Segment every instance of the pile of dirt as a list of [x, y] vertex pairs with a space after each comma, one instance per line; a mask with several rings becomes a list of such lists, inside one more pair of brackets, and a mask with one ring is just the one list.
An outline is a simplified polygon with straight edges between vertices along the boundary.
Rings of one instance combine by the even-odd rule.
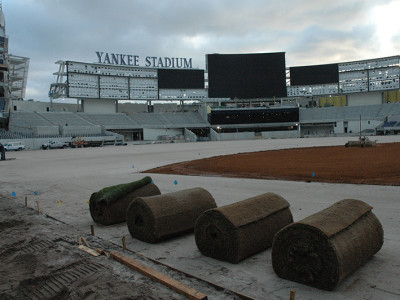
[[392, 185], [400, 185], [400, 161], [397, 157], [397, 153], [400, 153], [400, 143], [389, 143], [367, 148], [347, 148], [343, 146], [316, 147], [269, 151], [221, 156], [175, 164], [148, 170], [143, 173], [177, 174], [182, 175], [219, 176], [227, 177], [284, 180], [340, 183], [363, 184]]

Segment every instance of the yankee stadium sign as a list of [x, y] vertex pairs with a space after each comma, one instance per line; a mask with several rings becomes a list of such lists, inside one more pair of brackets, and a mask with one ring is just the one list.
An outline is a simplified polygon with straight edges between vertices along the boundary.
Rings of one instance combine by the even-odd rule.
[[[165, 68], [179, 68], [192, 69], [192, 58], [186, 59], [187, 58], [164, 57], [158, 57], [146, 56], [142, 65], [146, 67]], [[99, 52], [95, 51], [98, 59], [98, 63], [119, 65], [122, 66], [140, 66], [140, 58], [138, 55], [134, 55], [120, 54]]]

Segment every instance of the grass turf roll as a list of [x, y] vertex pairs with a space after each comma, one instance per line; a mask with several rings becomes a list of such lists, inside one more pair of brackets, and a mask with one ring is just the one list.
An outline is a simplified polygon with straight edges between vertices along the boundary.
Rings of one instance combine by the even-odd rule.
[[126, 213], [128, 206], [133, 199], [140, 196], [149, 196], [162, 194], [156, 185], [152, 183], [152, 180], [148, 175], [142, 179], [137, 181], [125, 184], [121, 184], [104, 188], [98, 192], [92, 194], [89, 203], [90, 213], [93, 220], [97, 223], [104, 225], [110, 225], [127, 221], [126, 220]]
[[371, 211], [371, 206], [359, 200], [345, 199], [317, 213], [284, 228], [275, 236], [272, 249], [272, 259], [273, 269], [279, 277], [308, 285], [325, 290], [334, 290], [344, 278], [362, 265], [374, 255], [383, 246], [383, 231], [381, 223]]
[[215, 200], [209, 192], [202, 188], [198, 187], [156, 196], [146, 197], [139, 197], [132, 201], [128, 208], [127, 215], [127, 223], [129, 231], [132, 237], [149, 243], [154, 243], [188, 232], [193, 231], [195, 221], [204, 211], [216, 207]]
[[220, 260], [236, 263], [254, 254], [271, 247], [275, 233], [287, 225], [293, 222], [293, 218], [289, 208], [289, 204], [285, 199], [278, 195], [273, 193], [267, 193], [261, 195], [228, 205], [206, 211], [199, 217], [195, 225], [195, 240], [198, 248], [203, 255], [211, 257]]

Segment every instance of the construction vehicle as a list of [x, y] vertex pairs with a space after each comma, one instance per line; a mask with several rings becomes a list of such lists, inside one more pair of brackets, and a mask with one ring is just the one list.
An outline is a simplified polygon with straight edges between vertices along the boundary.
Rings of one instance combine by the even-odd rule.
[[371, 141], [368, 137], [364, 136], [359, 136], [359, 140], [357, 141], [348, 141], [345, 145], [345, 147], [362, 147], [362, 148], [366, 147], [370, 147], [375, 146], [377, 145], [377, 141]]
[[377, 146], [377, 141], [372, 141], [367, 137], [364, 135], [363, 137], [361, 134], [361, 114], [360, 117], [360, 132], [358, 141], [348, 141], [345, 145], [345, 147], [363, 147], [361, 148], [367, 147]]
[[71, 145], [72, 148], [80, 148], [87, 147], [87, 142], [83, 139], [80, 137], [76, 137], [78, 138], [72, 138]]

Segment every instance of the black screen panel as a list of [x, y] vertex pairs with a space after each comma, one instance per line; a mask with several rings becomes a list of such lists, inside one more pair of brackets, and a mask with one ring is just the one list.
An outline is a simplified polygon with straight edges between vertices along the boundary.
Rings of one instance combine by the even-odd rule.
[[158, 69], [158, 87], [166, 89], [204, 89], [204, 70], [192, 70], [170, 69]]
[[334, 83], [338, 83], [339, 79], [338, 64], [327, 64], [323, 65], [308, 66], [294, 67], [290, 67], [290, 81], [292, 86], [303, 85], [329, 84]]
[[210, 125], [223, 125], [246, 124], [257, 124], [262, 123], [266, 124], [271, 123], [288, 123], [299, 122], [299, 107], [293, 108], [287, 108], [271, 109], [267, 108], [263, 109], [230, 109], [212, 110], [210, 117]]
[[209, 89], [208, 92], [210, 98], [236, 98], [240, 99], [259, 98], [286, 97], [287, 95], [286, 89], [285, 54], [284, 52], [277, 53], [238, 54], [207, 54], [207, 62]]

